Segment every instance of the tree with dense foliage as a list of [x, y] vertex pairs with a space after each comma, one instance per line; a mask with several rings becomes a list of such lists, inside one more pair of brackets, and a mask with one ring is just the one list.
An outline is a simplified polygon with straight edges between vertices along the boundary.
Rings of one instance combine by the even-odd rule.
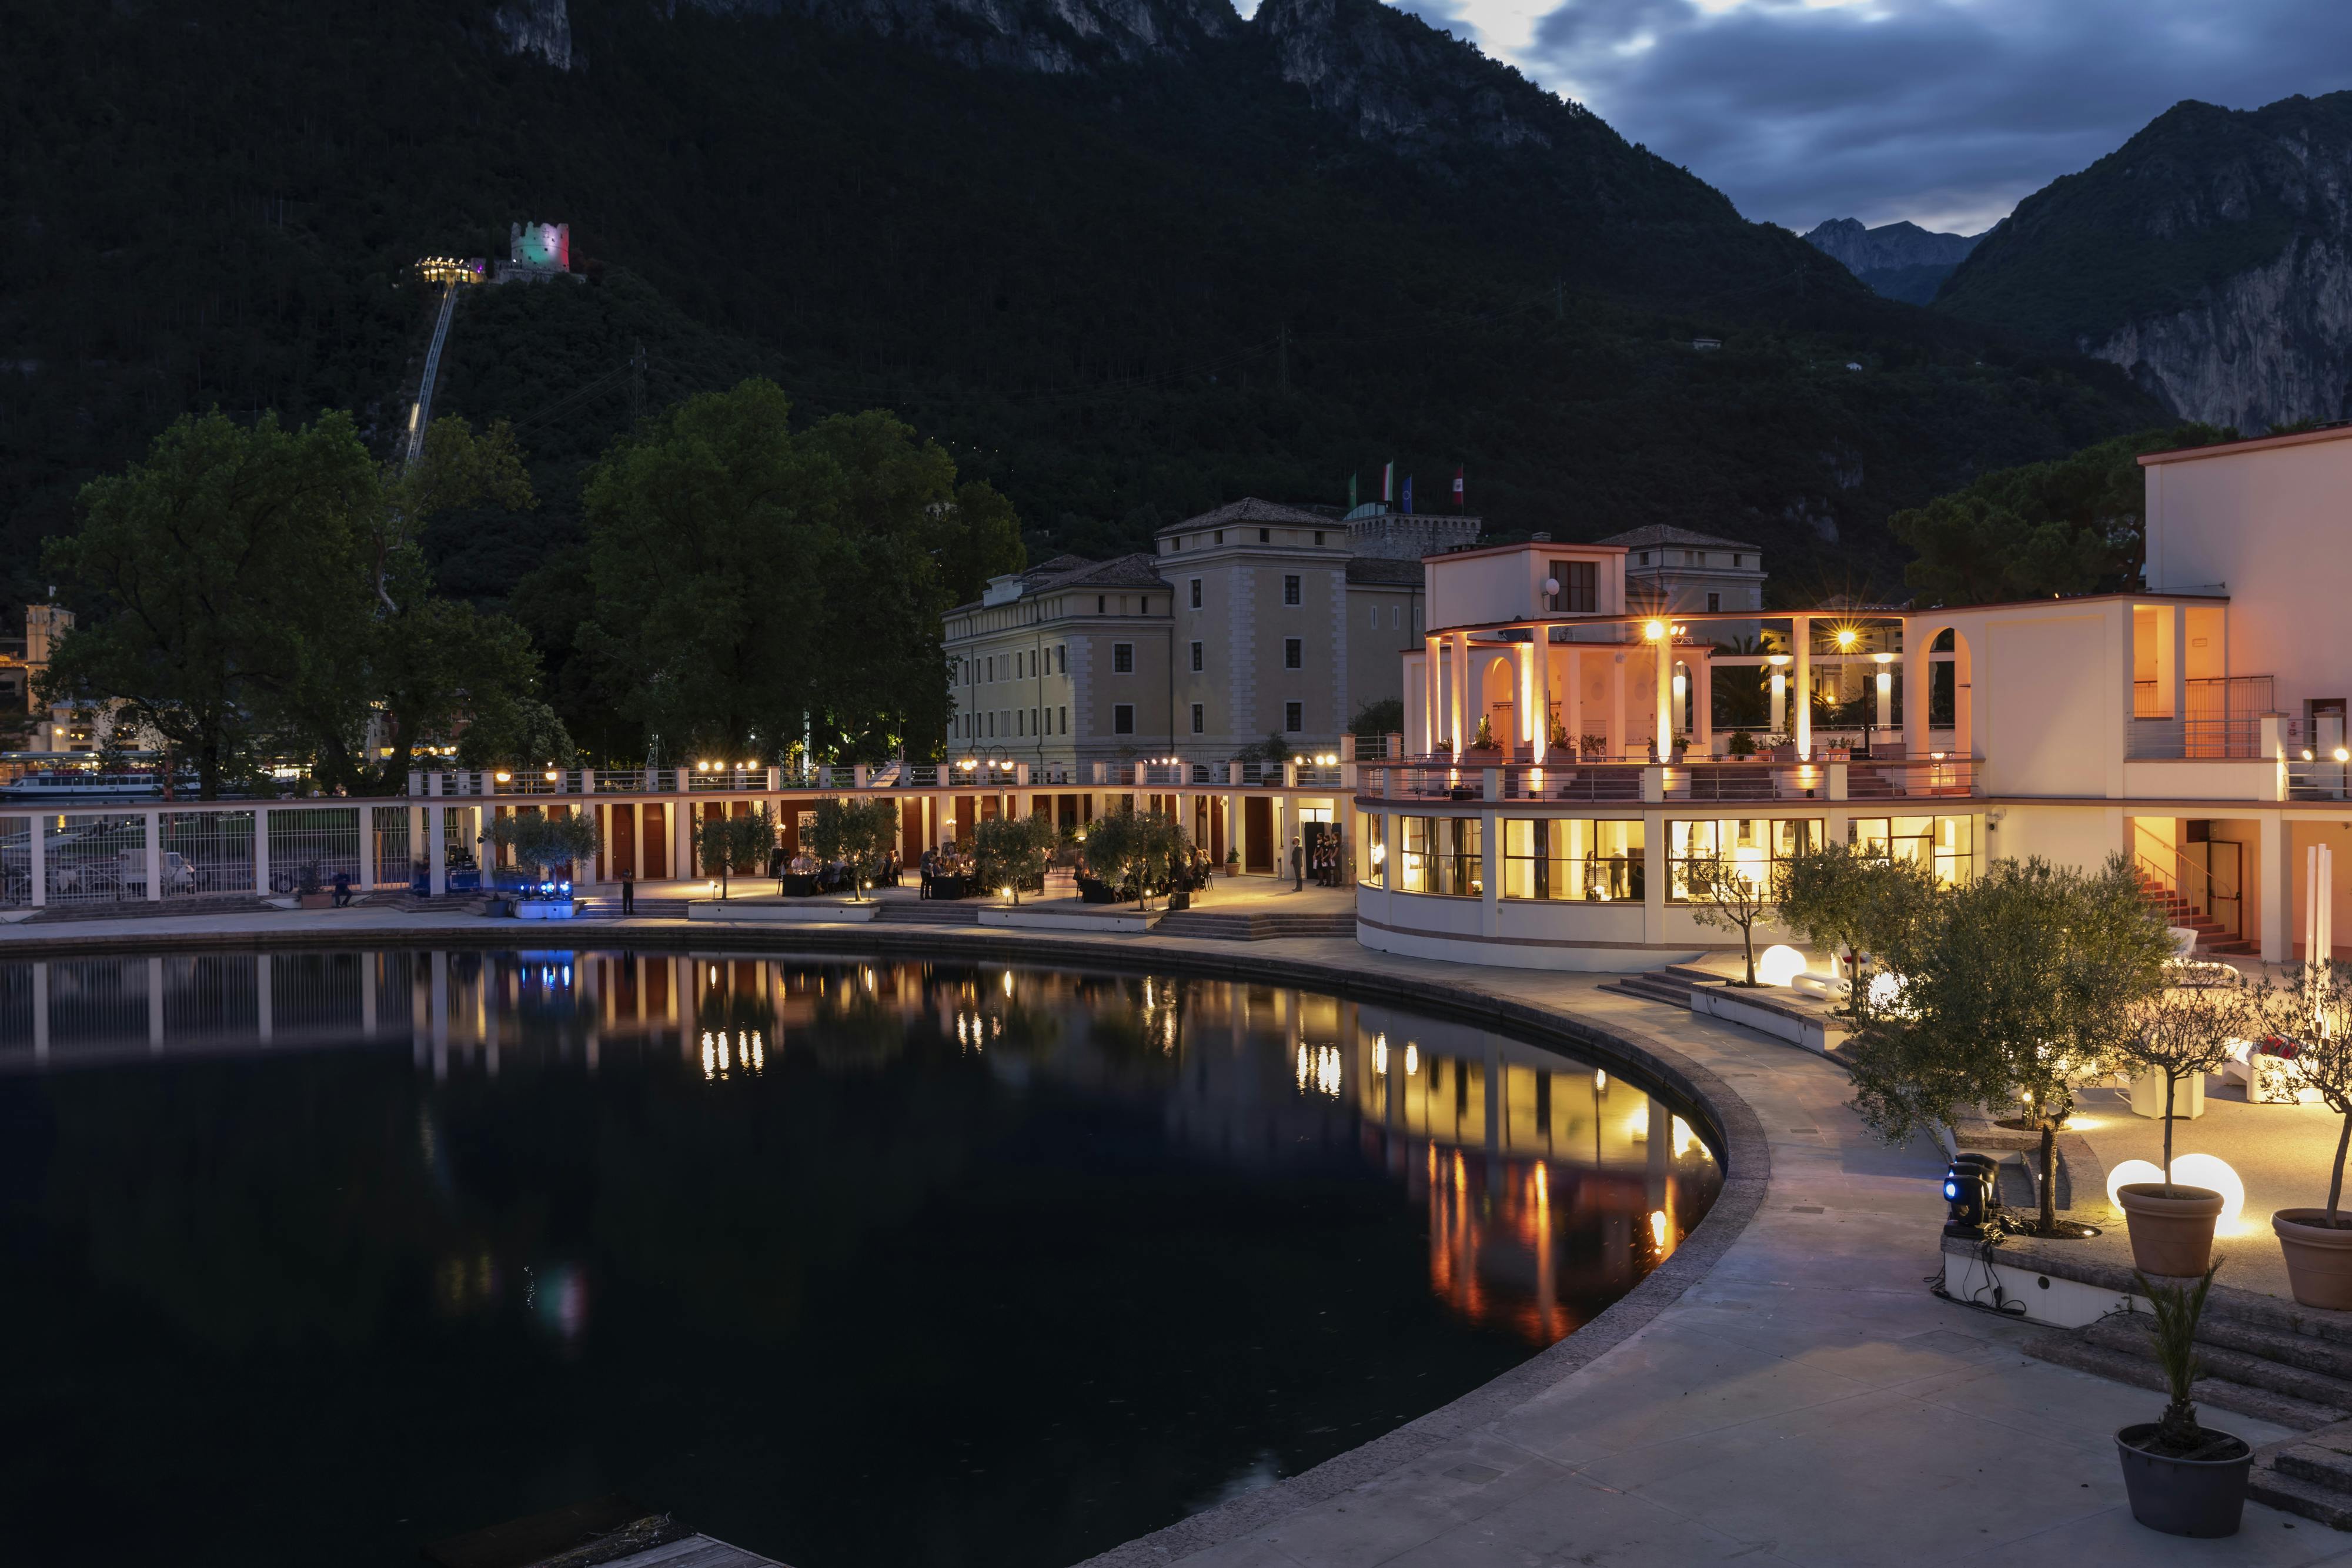
[[[257, 750], [306, 758], [315, 784], [334, 790], [397, 786], [415, 744], [446, 737], [462, 717], [486, 726], [485, 737], [510, 729], [536, 679], [536, 660], [518, 626], [436, 597], [413, 534], [417, 517], [484, 500], [525, 505], [530, 496], [508, 432], [478, 439], [457, 420], [436, 421], [420, 463], [391, 478], [372, 460], [347, 415], [331, 412], [296, 430], [266, 414], [248, 426], [217, 413], [173, 422], [145, 459], [85, 487], [78, 531], [51, 543], [45, 562], [66, 586], [80, 617], [55, 654], [43, 688], [56, 697], [121, 702], [128, 716], [194, 763], [205, 799]], [[394, 754], [380, 773], [363, 752], [368, 724], [379, 711], [390, 721]]]
[[855, 798], [835, 796], [818, 800], [809, 829], [801, 835], [804, 845], [822, 861], [842, 860], [851, 864], [858, 896], [872, 882], [881, 855], [895, 844], [900, 825], [898, 803], [885, 797]]
[[[373, 612], [364, 579], [352, 570], [360, 536], [381, 504], [380, 477], [346, 414], [327, 413], [310, 425], [288, 430], [271, 414], [246, 426], [217, 412], [173, 423], [143, 460], [84, 487], [78, 531], [50, 543], [44, 563], [64, 581], [80, 619], [58, 644], [40, 688], [46, 700], [119, 700], [127, 717], [155, 732], [195, 766], [202, 797], [211, 800], [253, 748], [268, 713], [331, 684], [343, 719], [364, 693], [344, 677], [336, 641], [362, 635]], [[344, 747], [353, 739], [345, 722], [335, 737]]]
[[2313, 1090], [2339, 1120], [2323, 1224], [2334, 1229], [2350, 1224], [2340, 1213], [2347, 1152], [2352, 1149], [2352, 966], [2331, 958], [2307, 961], [2291, 967], [2281, 979], [2255, 995], [2263, 1018], [2262, 1032], [2295, 1042], [2294, 1065], [2299, 1083]]
[[1042, 878], [1059, 843], [1059, 835], [1050, 817], [1034, 814], [1026, 817], [1004, 817], [980, 821], [973, 835], [977, 881], [984, 888], [1007, 889], [1012, 902], [1017, 905], [1023, 887]]
[[1088, 866], [1113, 890], [1134, 886], [1139, 909], [1147, 909], [1152, 884], [1166, 879], [1190, 850], [1190, 839], [1180, 823], [1165, 813], [1126, 810], [1098, 818], [1089, 825], [1084, 849]]
[[493, 844], [509, 850], [518, 864], [535, 867], [544, 882], [557, 866], [570, 867], [594, 855], [600, 841], [593, 814], [583, 811], [557, 814], [525, 809], [494, 820], [487, 836]]
[[731, 877], [763, 871], [768, 865], [776, 840], [777, 820], [763, 802], [743, 813], [730, 813], [722, 800], [708, 807], [697, 824], [694, 839], [702, 875], [719, 880], [722, 900], [729, 896]]
[[887, 413], [836, 416], [795, 433], [782, 390], [760, 378], [688, 400], [616, 444], [591, 473], [584, 492], [595, 606], [593, 630], [583, 638], [602, 647], [621, 705], [678, 748], [711, 748], [731, 756], [778, 757], [805, 737], [817, 753], [880, 756], [899, 746], [929, 754], [945, 736], [949, 697], [940, 616], [957, 599], [944, 560], [954, 555], [957, 571], [992, 574], [1019, 567], [1018, 542], [986, 487], [957, 486], [953, 462]]
[[1859, 1019], [1867, 1016], [1870, 992], [1861, 971], [1862, 956], [1901, 944], [1903, 934], [1931, 904], [1937, 890], [1932, 871], [1914, 861], [1858, 852], [1847, 844], [1830, 842], [1810, 847], [1775, 864], [1771, 896], [1779, 920], [1814, 946], [1843, 959], [1848, 984], [1848, 1011]]
[[2145, 558], [2145, 481], [2136, 459], [2142, 454], [2231, 439], [2236, 433], [2200, 424], [2185, 424], [2113, 438], [2061, 458], [1990, 472], [1960, 489], [1891, 516], [1889, 528], [1916, 557], [1905, 570], [1905, 580], [1924, 603], [1948, 605], [2005, 601], [2118, 590], [2137, 584]]
[[2128, 858], [2117, 853], [2095, 873], [2056, 868], [2040, 860], [1994, 862], [1978, 879], [1940, 892], [1922, 920], [1895, 935], [1883, 956], [1901, 984], [1896, 998], [1845, 1047], [1854, 1088], [1853, 1106], [1872, 1130], [1892, 1145], [1953, 1121], [1967, 1108], [2019, 1106], [2023, 1125], [2040, 1134], [2042, 1233], [2055, 1234], [2055, 1135], [2074, 1109], [2076, 1084], [2107, 1069], [2133, 1022], [2133, 1009], [2161, 990], [2171, 942], [2162, 922], [2148, 909]]

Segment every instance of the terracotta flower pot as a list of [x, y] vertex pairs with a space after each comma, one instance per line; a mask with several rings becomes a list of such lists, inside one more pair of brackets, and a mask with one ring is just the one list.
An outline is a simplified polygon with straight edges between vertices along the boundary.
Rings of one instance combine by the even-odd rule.
[[2127, 1184], [2117, 1190], [2117, 1202], [2125, 1213], [2136, 1266], [2149, 1276], [2188, 1277], [2203, 1275], [2210, 1264], [2214, 1227], [2225, 1202], [2220, 1192], [2173, 1183], [2168, 1197], [2163, 1183]]
[[2325, 1208], [2292, 1208], [2273, 1212], [2273, 1224], [2284, 1251], [2294, 1299], [2302, 1305], [2336, 1310], [2352, 1309], [2352, 1229], [2327, 1227]]

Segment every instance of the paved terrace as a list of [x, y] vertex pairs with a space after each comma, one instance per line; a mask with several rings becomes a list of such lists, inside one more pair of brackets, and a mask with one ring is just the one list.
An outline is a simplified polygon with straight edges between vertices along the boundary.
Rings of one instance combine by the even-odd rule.
[[[2252, 1503], [2238, 1538], [2194, 1542], [2144, 1531], [2128, 1518], [2111, 1433], [2156, 1414], [2158, 1396], [2024, 1357], [2019, 1348], [2037, 1330], [1936, 1300], [1922, 1277], [1937, 1268], [1941, 1155], [1925, 1145], [1886, 1150], [1844, 1108], [1845, 1079], [1834, 1063], [1714, 1020], [1596, 989], [1606, 977], [1507, 971], [1385, 956], [1373, 971], [1356, 945], [1330, 938], [1234, 942], [818, 925], [784, 932], [643, 919], [589, 926], [584, 942], [676, 943], [698, 950], [877, 949], [1074, 963], [1181, 957], [1222, 973], [1452, 998], [1459, 1008], [1603, 1030], [1713, 1101], [1724, 1120], [1731, 1174], [1716, 1212], [1643, 1285], [1584, 1329], [1484, 1388], [1323, 1466], [1183, 1521], [1094, 1560], [1098, 1568], [1359, 1568], [1367, 1564], [1684, 1564], [1718, 1561], [1802, 1564], [2352, 1564], [2352, 1538]], [[543, 941], [549, 933], [478, 918], [362, 908], [335, 915], [159, 918], [0, 929], [0, 956], [74, 945]], [[2287, 1435], [2257, 1420], [2221, 1416], [2220, 1424], [2258, 1445]]]

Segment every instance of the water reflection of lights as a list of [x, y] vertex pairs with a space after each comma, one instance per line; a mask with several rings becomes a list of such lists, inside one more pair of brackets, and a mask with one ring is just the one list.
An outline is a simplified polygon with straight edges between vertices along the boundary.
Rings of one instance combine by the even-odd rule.
[[1609, 1086], [1607, 1071], [1596, 1069], [1594, 1075], [1594, 1085], [1596, 1092], [1605, 1093]]
[[761, 1030], [736, 1030], [731, 1040], [727, 1030], [706, 1031], [701, 1034], [701, 1063], [706, 1082], [730, 1077], [739, 1062], [741, 1069], [756, 1074], [764, 1071], [764, 1045]]
[[541, 1327], [569, 1343], [578, 1341], [586, 1328], [588, 1307], [586, 1281], [583, 1271], [575, 1266], [561, 1265], [541, 1272], [526, 1270], [530, 1282], [526, 1294], [526, 1304]]
[[1337, 1046], [1312, 1047], [1301, 1042], [1297, 1051], [1296, 1072], [1298, 1088], [1302, 1093], [1310, 1088], [1331, 1098], [1340, 1098], [1342, 1091], [1342, 1067], [1341, 1053]]
[[1388, 1070], [1388, 1047], [1384, 1033], [1376, 1035], [1373, 1047], [1372, 1059], [1373, 1072], [1377, 1075], [1385, 1076]]
[[1418, 1071], [1418, 1052], [1416, 1044], [1409, 1040], [1406, 1045], [1404, 1056], [1405, 1073], [1409, 1077], [1415, 1075]]
[[984, 1050], [988, 1041], [1002, 1037], [1003, 1020], [999, 1017], [960, 1009], [955, 1015], [955, 1031], [961, 1048], [976, 1052]]
[[1649, 1223], [1654, 1246], [1662, 1252], [1666, 1249], [1668, 1235], [1668, 1218], [1664, 1210], [1654, 1210], [1649, 1217]]
[[[1008, 968], [1002, 977], [1002, 992], [1008, 999], [1013, 996], [1013, 974]], [[1147, 1005], [1149, 1005], [1149, 983], [1147, 979]]]

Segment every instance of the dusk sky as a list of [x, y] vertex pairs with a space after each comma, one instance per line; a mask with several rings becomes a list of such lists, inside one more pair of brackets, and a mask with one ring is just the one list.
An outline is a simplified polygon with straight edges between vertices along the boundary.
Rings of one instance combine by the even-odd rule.
[[1746, 215], [1803, 230], [1826, 218], [1853, 216], [1874, 225], [1906, 218], [1936, 229], [1977, 233], [2054, 177], [2086, 167], [2174, 103], [2189, 97], [2239, 109], [2352, 87], [2352, 4], [2345, 0], [1403, 0], [1403, 7], [1510, 62], [1541, 84], [1588, 105], [1619, 131], [1723, 190]]

